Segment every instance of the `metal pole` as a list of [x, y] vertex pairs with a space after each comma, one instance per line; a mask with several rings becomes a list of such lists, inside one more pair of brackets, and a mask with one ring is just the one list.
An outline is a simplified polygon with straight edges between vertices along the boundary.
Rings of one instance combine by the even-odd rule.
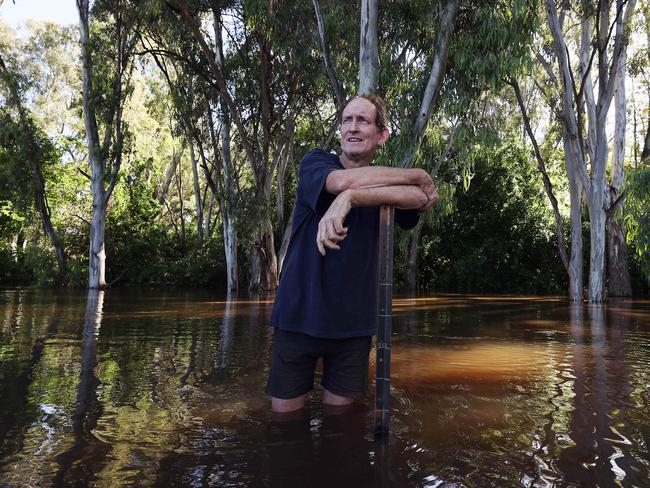
[[391, 347], [392, 317], [393, 252], [394, 224], [394, 205], [383, 205], [380, 210], [379, 237], [378, 293], [378, 323], [376, 343], [376, 383], [375, 406], [375, 436], [386, 436], [389, 432], [390, 410], [390, 369]]

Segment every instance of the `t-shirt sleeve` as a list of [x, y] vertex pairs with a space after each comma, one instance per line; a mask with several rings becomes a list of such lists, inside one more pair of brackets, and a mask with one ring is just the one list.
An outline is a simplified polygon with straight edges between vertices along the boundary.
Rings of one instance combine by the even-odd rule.
[[396, 208], [395, 211], [395, 221], [402, 229], [407, 230], [413, 229], [417, 224], [420, 218], [420, 215], [416, 209], [405, 210]]
[[298, 193], [298, 197], [313, 210], [317, 212], [317, 207], [320, 196], [325, 192], [325, 185], [327, 177], [332, 171], [341, 169], [330, 155], [322, 150], [316, 150], [308, 152], [301, 162], [299, 174]]

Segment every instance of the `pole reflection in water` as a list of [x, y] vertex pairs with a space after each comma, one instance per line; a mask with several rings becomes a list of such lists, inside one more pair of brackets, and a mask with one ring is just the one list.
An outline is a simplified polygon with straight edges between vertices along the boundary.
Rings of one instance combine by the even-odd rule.
[[74, 437], [74, 443], [70, 448], [56, 457], [59, 469], [54, 478], [54, 486], [74, 484], [90, 485], [96, 474], [92, 467], [92, 463], [83, 461], [84, 459], [95, 460], [109, 450], [108, 446], [103, 445], [92, 433], [102, 412], [101, 406], [97, 398], [97, 389], [100, 383], [95, 374], [95, 369], [97, 365], [97, 344], [101, 325], [104, 299], [104, 290], [88, 290], [82, 339], [81, 356], [81, 370], [78, 383], [76, 404], [72, 416], [72, 429]]

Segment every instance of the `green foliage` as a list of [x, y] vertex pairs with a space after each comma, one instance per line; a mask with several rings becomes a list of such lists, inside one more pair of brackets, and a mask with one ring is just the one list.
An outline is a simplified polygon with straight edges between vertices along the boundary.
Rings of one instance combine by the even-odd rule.
[[456, 210], [439, 224], [423, 233], [420, 260], [422, 264], [421, 277], [422, 288], [462, 292], [500, 292], [539, 293], [562, 292], [564, 288], [564, 272], [557, 254], [550, 213], [544, 204], [545, 197], [535, 170], [528, 161], [526, 150], [512, 141], [496, 147], [482, 146], [474, 148], [474, 177], [466, 190], [461, 175], [456, 174]]
[[650, 168], [646, 167], [628, 173], [627, 192], [626, 203], [624, 207], [624, 218], [627, 234], [627, 240], [632, 245], [636, 253], [639, 267], [646, 280], [650, 283]]

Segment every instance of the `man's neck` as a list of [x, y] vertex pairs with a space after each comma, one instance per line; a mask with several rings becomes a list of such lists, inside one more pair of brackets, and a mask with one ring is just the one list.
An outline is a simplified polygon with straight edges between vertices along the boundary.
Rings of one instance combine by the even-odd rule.
[[352, 159], [343, 154], [339, 156], [341, 163], [345, 169], [351, 169], [370, 166], [372, 162], [372, 158], [368, 159], [369, 158]]

